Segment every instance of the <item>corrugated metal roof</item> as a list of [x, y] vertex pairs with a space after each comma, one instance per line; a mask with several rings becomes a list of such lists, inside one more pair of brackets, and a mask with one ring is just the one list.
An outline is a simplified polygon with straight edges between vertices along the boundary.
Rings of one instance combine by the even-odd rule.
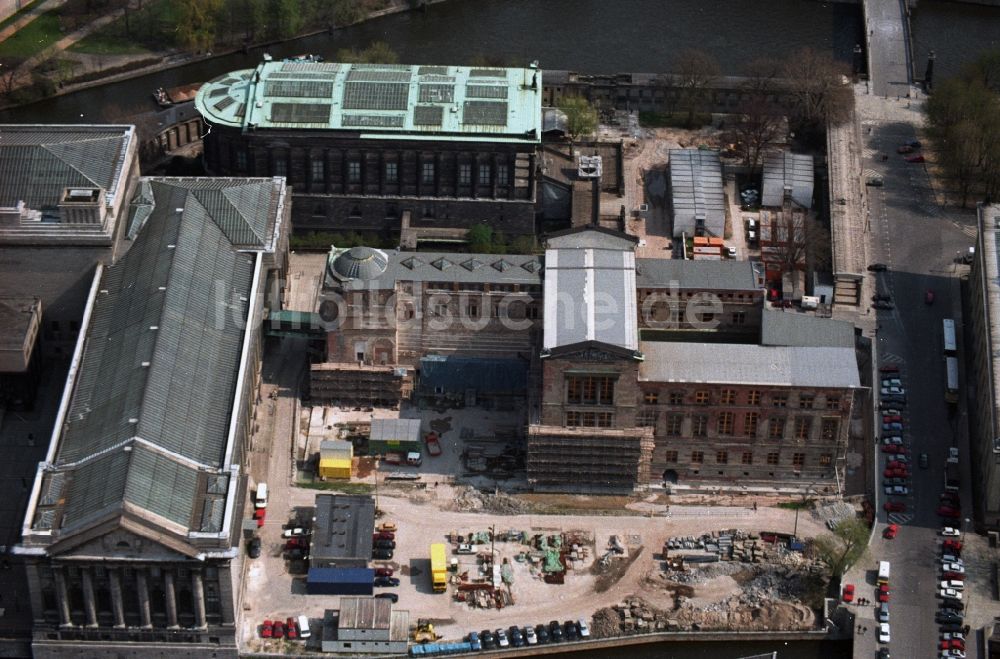
[[837, 347], [853, 348], [855, 344], [855, 336], [854, 325], [849, 322], [811, 316], [800, 313], [764, 310], [761, 328], [761, 344], [770, 346]]
[[703, 226], [706, 234], [719, 237], [723, 236], [725, 227], [725, 201], [723, 188], [721, 163], [717, 152], [709, 150], [689, 149], [670, 149], [669, 160], [673, 218], [673, 235], [679, 238], [683, 232], [689, 236], [695, 235], [697, 226]]
[[763, 275], [753, 262], [730, 260], [702, 261], [644, 258], [636, 259], [636, 280], [638, 288], [665, 288], [676, 284], [680, 289], [753, 291], [763, 288]]
[[421, 423], [420, 419], [371, 419], [370, 439], [374, 441], [387, 441], [391, 440], [420, 441]]
[[341, 597], [338, 627], [342, 629], [381, 629], [388, 630], [390, 626], [391, 603], [387, 599], [367, 597]]
[[63, 189], [69, 187], [99, 187], [112, 196], [118, 193], [117, 181], [126, 160], [127, 145], [134, 135], [132, 126], [62, 125], [20, 125], [0, 124], [0, 207], [12, 207], [22, 200], [27, 207], [37, 210], [56, 207], [61, 199]]
[[719, 383], [838, 388], [859, 388], [860, 382], [854, 348], [830, 347], [788, 347], [709, 343], [679, 342], [643, 342], [640, 348], [646, 359], [639, 366], [640, 381], [662, 382]]
[[542, 123], [541, 100], [541, 70], [509, 68], [482, 69], [454, 66], [431, 67], [399, 65], [272, 61], [260, 64], [256, 69], [236, 71], [219, 77], [202, 86], [194, 100], [198, 111], [211, 123], [240, 127], [327, 130], [345, 130], [371, 137], [409, 133], [459, 141], [492, 141], [497, 138], [535, 143], [540, 141]]
[[794, 154], [788, 151], [769, 155], [765, 158], [763, 166], [763, 179], [762, 206], [778, 207], [782, 205], [786, 187], [788, 188], [793, 202], [804, 209], [811, 209], [814, 185], [814, 164], [812, 156], [801, 154]]
[[548, 350], [589, 341], [594, 341], [631, 350], [638, 349], [635, 256], [632, 250], [581, 248], [547, 249], [545, 254], [544, 313], [544, 330], [543, 349]]

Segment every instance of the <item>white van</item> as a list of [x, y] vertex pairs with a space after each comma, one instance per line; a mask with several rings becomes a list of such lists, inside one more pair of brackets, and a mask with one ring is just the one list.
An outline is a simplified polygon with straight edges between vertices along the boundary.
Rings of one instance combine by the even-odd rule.
[[257, 487], [254, 503], [255, 508], [266, 508], [268, 501], [267, 483], [259, 483]]
[[299, 637], [304, 640], [311, 637], [311, 632], [309, 624], [309, 620], [307, 616], [303, 615], [299, 615], [297, 619], [299, 630]]

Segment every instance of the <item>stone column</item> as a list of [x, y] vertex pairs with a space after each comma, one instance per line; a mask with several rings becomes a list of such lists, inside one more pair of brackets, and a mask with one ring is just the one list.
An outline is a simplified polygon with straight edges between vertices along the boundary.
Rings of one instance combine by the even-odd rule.
[[85, 610], [86, 614], [87, 626], [94, 627], [98, 626], [95, 600], [92, 576], [90, 567], [85, 567], [81, 569], [83, 582], [84, 600]]
[[178, 628], [176, 598], [173, 568], [165, 568], [164, 572], [166, 607], [169, 628]]
[[114, 626], [118, 628], [125, 628], [124, 610], [120, 574], [118, 568], [113, 568], [108, 571], [109, 575], [114, 621]]
[[196, 626], [203, 629], [207, 627], [205, 599], [204, 593], [203, 578], [200, 570], [192, 570], [192, 592], [194, 603], [196, 622]]
[[53, 569], [55, 578], [60, 615], [60, 625], [66, 627], [72, 627], [73, 625], [70, 610], [68, 591], [63, 567], [55, 566]]
[[151, 610], [148, 586], [145, 568], [136, 568], [136, 586], [138, 593], [139, 607], [142, 628], [152, 628]]

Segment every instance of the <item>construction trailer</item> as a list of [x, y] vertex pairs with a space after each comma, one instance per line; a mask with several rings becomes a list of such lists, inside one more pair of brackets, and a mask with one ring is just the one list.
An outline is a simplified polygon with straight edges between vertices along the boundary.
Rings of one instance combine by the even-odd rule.
[[329, 478], [336, 479], [349, 479], [352, 474], [353, 446], [351, 442], [340, 440], [323, 440], [320, 445], [319, 476], [325, 479]]

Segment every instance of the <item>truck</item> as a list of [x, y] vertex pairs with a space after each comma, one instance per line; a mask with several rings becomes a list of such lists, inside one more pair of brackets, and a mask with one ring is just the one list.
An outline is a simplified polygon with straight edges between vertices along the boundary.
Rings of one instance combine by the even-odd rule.
[[430, 432], [425, 437], [425, 442], [428, 454], [432, 456], [439, 456], [442, 452], [438, 434], [435, 432]]
[[431, 566], [432, 586], [433, 592], [439, 593], [447, 591], [447, 557], [445, 544], [441, 543], [433, 543], [430, 548]]
[[890, 570], [891, 566], [889, 561], [880, 561], [878, 571], [878, 584], [888, 584], [890, 576]]
[[951, 492], [955, 492], [959, 491], [960, 481], [959, 466], [957, 457], [949, 457], [945, 463], [944, 490]]

